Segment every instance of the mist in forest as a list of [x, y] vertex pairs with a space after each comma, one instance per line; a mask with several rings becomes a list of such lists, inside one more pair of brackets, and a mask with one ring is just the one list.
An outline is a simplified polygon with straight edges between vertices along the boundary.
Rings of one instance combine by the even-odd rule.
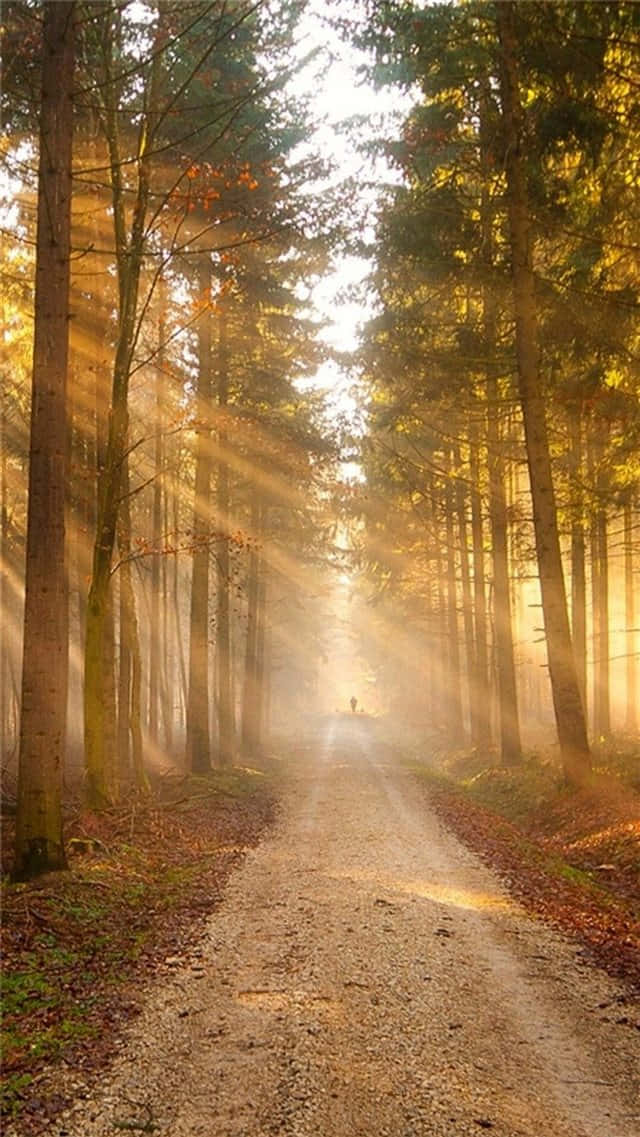
[[[549, 747], [570, 783], [589, 776], [592, 744], [637, 730], [638, 427], [637, 351], [637, 58], [634, 4], [361, 4], [343, 19], [323, 5], [224, 3], [24, 3], [6, 4], [1, 164], [3, 373], [0, 425], [0, 747], [7, 793], [16, 797], [25, 874], [59, 856], [61, 786], [78, 785], [95, 811], [149, 787], [149, 776], [170, 768], [201, 775], [270, 754], [309, 723], [337, 714], [392, 722], [442, 748], [478, 747], [507, 766], [533, 747]], [[360, 109], [367, 89], [376, 110], [336, 124], [337, 103], [348, 113], [350, 73]], [[331, 91], [329, 142], [317, 93]], [[333, 73], [323, 36], [342, 62]], [[359, 326], [335, 331], [355, 309]]]

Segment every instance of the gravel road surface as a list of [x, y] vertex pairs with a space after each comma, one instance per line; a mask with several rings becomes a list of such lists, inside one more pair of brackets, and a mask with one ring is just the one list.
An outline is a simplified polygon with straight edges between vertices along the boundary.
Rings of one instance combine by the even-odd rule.
[[168, 961], [171, 971], [153, 991], [101, 1083], [49, 1128], [56, 1137], [112, 1137], [119, 1132], [159, 1132], [175, 1137], [470, 1137], [486, 1130], [502, 1137], [632, 1137], [640, 1135], [640, 1032], [628, 1024], [630, 1010], [616, 1002], [621, 990], [605, 976], [586, 965], [577, 948], [519, 911], [495, 876], [438, 823], [411, 775], [393, 760], [393, 751], [375, 740], [373, 722], [357, 716], [332, 719], [313, 747], [302, 744], [289, 772], [282, 815], [268, 838], [245, 858], [195, 955]]

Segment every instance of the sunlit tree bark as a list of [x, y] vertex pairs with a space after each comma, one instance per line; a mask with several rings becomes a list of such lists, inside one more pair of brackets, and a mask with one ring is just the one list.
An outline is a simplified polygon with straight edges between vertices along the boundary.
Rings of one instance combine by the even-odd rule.
[[42, 97], [40, 117], [40, 148], [38, 182], [38, 221], [36, 247], [35, 318], [32, 391], [20, 742], [14, 875], [18, 880], [66, 867], [62, 830], [61, 787], [65, 747], [68, 668], [68, 590], [65, 548], [65, 509], [68, 433], [66, 394], [68, 353], [72, 126], [76, 4], [62, 0], [43, 5]]
[[591, 759], [570, 634], [547, 432], [545, 405], [540, 385], [536, 304], [530, 242], [531, 225], [523, 153], [523, 119], [519, 86], [516, 5], [510, 0], [494, 5], [501, 46], [501, 93], [506, 161], [507, 192], [516, 326], [516, 345], [520, 399], [523, 415], [550, 677], [556, 722], [565, 776], [577, 783], [591, 768]]

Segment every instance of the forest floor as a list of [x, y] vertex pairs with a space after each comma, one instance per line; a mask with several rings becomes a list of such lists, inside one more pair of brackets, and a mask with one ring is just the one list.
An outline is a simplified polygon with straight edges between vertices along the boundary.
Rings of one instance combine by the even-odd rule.
[[506, 1137], [543, 1133], [548, 1137], [632, 1137], [639, 1122], [640, 1015], [633, 988], [640, 979], [640, 885], [637, 799], [609, 777], [574, 800], [525, 774], [488, 774], [474, 755], [457, 758], [445, 779], [401, 763], [373, 720], [334, 716], [321, 734], [292, 750], [282, 777], [239, 771], [225, 782], [172, 784], [150, 810], [132, 806], [102, 818], [77, 814], [72, 822], [72, 873], [32, 885], [5, 887], [5, 1078], [11, 1134], [96, 1137], [125, 1130], [209, 1137], [267, 1137], [272, 1134], [365, 1137], [457, 1137], [489, 1128]]
[[[67, 801], [65, 831], [70, 870], [16, 886], [4, 879], [2, 889], [2, 1070], [0, 1096], [3, 1118], [20, 1117], [21, 1132], [34, 1133], [68, 1104], [74, 1093], [73, 1082], [61, 1093], [59, 1071], [74, 1070], [82, 1077], [102, 1069], [113, 1055], [115, 1043], [125, 1024], [138, 1013], [147, 981], [170, 973], [184, 952], [197, 942], [206, 920], [222, 898], [227, 879], [274, 818], [275, 796], [263, 772], [238, 769], [204, 778], [168, 777], [157, 782], [150, 800], [133, 799], [125, 806], [97, 815], [82, 809], [79, 802]], [[2, 824], [3, 872], [10, 873], [14, 827], [9, 817]]]

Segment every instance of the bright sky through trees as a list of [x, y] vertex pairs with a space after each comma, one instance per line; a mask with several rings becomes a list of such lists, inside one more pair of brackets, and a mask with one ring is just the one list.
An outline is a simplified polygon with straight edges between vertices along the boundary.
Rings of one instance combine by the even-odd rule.
[[[312, 0], [298, 28], [298, 49], [301, 55], [320, 47], [318, 53], [293, 81], [292, 88], [311, 101], [312, 114], [319, 124], [308, 144], [309, 150], [324, 157], [334, 168], [327, 184], [342, 185], [352, 201], [349, 219], [353, 237], [372, 240], [372, 212], [375, 207], [375, 193], [370, 183], [392, 180], [394, 173], [380, 157], [374, 159], [362, 151], [362, 144], [374, 139], [384, 119], [408, 109], [408, 99], [399, 91], [375, 90], [363, 73], [366, 57], [338, 34], [331, 22], [331, 5], [324, 0]], [[365, 257], [340, 251], [333, 258], [331, 270], [320, 278], [312, 291], [311, 300], [317, 314], [327, 325], [321, 337], [337, 353], [348, 353], [357, 349], [359, 325], [372, 314], [364, 290], [364, 281], [372, 266]], [[351, 393], [353, 378], [346, 361], [331, 359], [320, 367], [314, 383], [330, 392], [330, 406], [337, 412], [357, 416], [357, 402]], [[362, 118], [358, 126], [351, 120]]]

